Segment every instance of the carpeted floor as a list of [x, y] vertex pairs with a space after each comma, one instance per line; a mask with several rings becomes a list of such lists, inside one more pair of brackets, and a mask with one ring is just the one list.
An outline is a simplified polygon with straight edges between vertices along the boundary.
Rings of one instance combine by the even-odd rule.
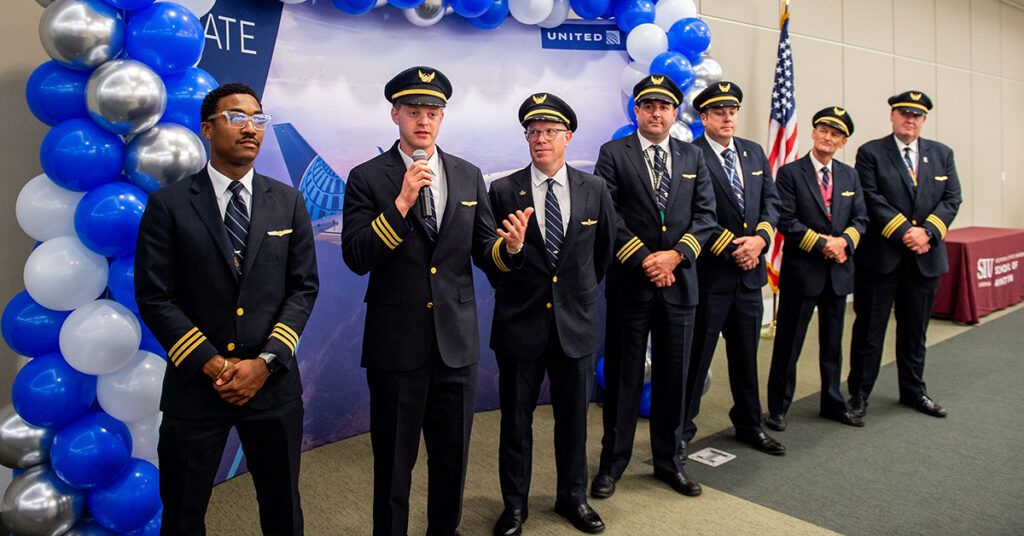
[[[882, 376], [871, 399], [867, 428], [855, 429], [817, 418], [818, 378], [816, 344], [807, 344], [798, 367], [797, 401], [790, 414], [790, 430], [774, 434], [790, 451], [782, 458], [765, 455], [732, 440], [727, 412], [731, 404], [722, 344], [712, 364], [713, 384], [703, 401], [696, 447], [713, 444], [737, 455], [737, 459], [715, 469], [692, 462], [687, 467], [705, 487], [700, 498], [682, 497], [651, 477], [647, 421], [641, 420], [632, 461], [611, 500], [590, 500], [608, 526], [607, 535], [718, 535], [919, 534], [1024, 534], [1018, 509], [1022, 501], [1022, 464], [1014, 459], [1013, 438], [1021, 439], [1016, 412], [1022, 397], [1011, 387], [1022, 382], [1021, 367], [1012, 367], [1024, 318], [1024, 303], [985, 318], [977, 328], [934, 319], [929, 330], [930, 350], [926, 375], [932, 395], [951, 411], [945, 421], [925, 416], [896, 404], [891, 324]], [[371, 453], [367, 434], [305, 452], [300, 482], [308, 536], [362, 535], [371, 533]], [[461, 529], [465, 536], [487, 536], [502, 508], [497, 477], [498, 411], [476, 414]], [[541, 406], [535, 416], [534, 473], [526, 535], [580, 535], [553, 512], [555, 482], [551, 407]], [[207, 522], [210, 535], [259, 535], [254, 490], [247, 474], [216, 487]], [[425, 533], [426, 484], [425, 453], [421, 450], [420, 462], [414, 472], [409, 534]], [[591, 472], [597, 468], [601, 430], [601, 407], [595, 404], [589, 414], [588, 447]], [[762, 398], [771, 351], [771, 340], [763, 340], [759, 352]], [[1004, 356], [997, 361], [982, 356], [996, 347]], [[962, 333], [984, 335], [960, 342]], [[846, 336], [848, 342], [852, 312], [848, 310]], [[814, 322], [806, 340], [816, 341]], [[862, 509], [848, 506], [858, 500]]]

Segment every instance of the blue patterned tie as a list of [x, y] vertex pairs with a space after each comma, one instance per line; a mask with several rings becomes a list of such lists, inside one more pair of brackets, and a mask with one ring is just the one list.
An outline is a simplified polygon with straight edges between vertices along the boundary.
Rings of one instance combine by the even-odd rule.
[[228, 187], [232, 194], [225, 213], [225, 223], [233, 251], [235, 267], [240, 275], [244, 263], [246, 246], [247, 232], [249, 221], [248, 211], [244, 200], [241, 195], [243, 187], [240, 181], [232, 181]]
[[549, 264], [553, 269], [556, 264], [561, 243], [563, 239], [563, 234], [561, 210], [553, 189], [555, 182], [554, 178], [548, 178], [546, 181], [548, 187], [545, 198], [545, 243]]
[[664, 155], [661, 147], [657, 145], [652, 145], [654, 152], [654, 158], [653, 169], [656, 180], [659, 186], [657, 199], [659, 211], [663, 213], [667, 210], [667, 203], [670, 187], [670, 177], [666, 170]]
[[[428, 216], [424, 215], [424, 221], [426, 225], [428, 235], [431, 240], [436, 240], [438, 233], [437, 226], [436, 211], [431, 210], [431, 215]], [[436, 207], [431, 187], [424, 187], [423, 191], [431, 208], [433, 209]], [[436, 179], [436, 175], [432, 178]]]
[[[823, 166], [821, 169], [822, 177], [821, 181], [822, 181], [823, 188], [827, 191], [829, 187], [830, 181], [830, 172], [828, 166]], [[831, 221], [832, 217], [830, 204], [827, 204], [830, 201], [826, 198], [825, 200], [826, 204], [826, 210], [829, 220]]]
[[916, 174], [914, 170], [914, 167], [912, 159], [910, 155], [911, 151], [911, 147], [904, 147], [904, 161], [912, 178], [915, 187], [916, 189], [917, 183]]
[[729, 178], [731, 189], [736, 197], [742, 213], [745, 209], [743, 197], [743, 187], [737, 169], [737, 165], [735, 152], [727, 147], [721, 154], [725, 163], [725, 169]]

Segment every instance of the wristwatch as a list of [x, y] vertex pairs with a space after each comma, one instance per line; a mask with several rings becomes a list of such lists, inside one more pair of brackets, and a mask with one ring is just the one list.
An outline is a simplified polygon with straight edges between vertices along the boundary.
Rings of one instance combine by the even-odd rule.
[[263, 359], [266, 365], [269, 372], [274, 373], [280, 367], [280, 363], [276, 361], [277, 356], [273, 353], [268, 352], [264, 352], [259, 355], [259, 358]]

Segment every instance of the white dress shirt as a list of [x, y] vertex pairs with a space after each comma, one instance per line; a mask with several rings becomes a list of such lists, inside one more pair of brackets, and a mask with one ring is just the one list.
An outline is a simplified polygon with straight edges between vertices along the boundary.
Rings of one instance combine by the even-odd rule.
[[655, 158], [654, 151], [650, 148], [656, 145], [662, 149], [665, 161], [666, 177], [671, 178], [672, 172], [672, 164], [669, 137], [656, 144], [646, 138], [642, 135], [638, 134], [640, 141], [642, 151], [646, 153], [647, 157], [645, 160], [649, 159], [650, 165], [644, 165], [647, 169], [652, 186], [657, 194], [658, 189], [655, 180], [653, 169]]
[[[442, 221], [442, 216], [445, 210], [447, 199], [446, 177], [443, 165], [440, 159], [439, 152], [436, 148], [433, 153], [427, 160], [428, 166], [433, 176], [431, 186], [429, 187], [433, 196], [436, 219], [438, 229], [440, 229]], [[398, 149], [407, 170], [413, 163], [413, 159]]]
[[[724, 170], [726, 170], [726, 165], [721, 153], [727, 148], [731, 149], [735, 155], [736, 169], [741, 185], [745, 185], [744, 175], [742, 169], [740, 155], [736, 150], [734, 139], [730, 138], [730, 141], [728, 147], [723, 146], [718, 143], [709, 136], [705, 136], [706, 139], [716, 155]], [[726, 171], [726, 175], [728, 179], [728, 174]]]
[[[214, 168], [211, 163], [208, 163], [207, 169], [218, 205], [222, 221], [224, 219], [228, 205], [233, 195], [229, 189], [229, 185], [234, 181]], [[254, 171], [251, 167], [248, 172], [239, 180], [243, 187], [240, 194], [245, 203], [247, 215], [251, 218], [252, 190], [252, 183]]]
[[[546, 217], [545, 204], [548, 187], [546, 182], [549, 177], [531, 163], [531, 176], [532, 194], [535, 211], [534, 216], [538, 224], [542, 237], [546, 237]], [[554, 179], [554, 191], [561, 214], [563, 237], [567, 231], [570, 212], [570, 198], [566, 167], [563, 162], [562, 167], [550, 178]]]
[[903, 143], [899, 138], [894, 135], [895, 140], [898, 148], [900, 159], [905, 162], [904, 156], [905, 154], [905, 148], [910, 147], [910, 160], [913, 165], [913, 175], [916, 176], [919, 166], [919, 160], [918, 143], [919, 139], [915, 139], [912, 143], [908, 145]]

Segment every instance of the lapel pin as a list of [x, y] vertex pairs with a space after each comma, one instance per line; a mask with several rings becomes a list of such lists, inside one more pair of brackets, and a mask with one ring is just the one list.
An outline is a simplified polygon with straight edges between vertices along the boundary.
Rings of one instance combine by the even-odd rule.
[[923, 156], [925, 157], [922, 157], [924, 163], [928, 163], [928, 159], [927, 156]]
[[525, 190], [520, 190], [518, 193], [518, 195], [522, 196], [526, 194]]
[[744, 150], [743, 153], [743, 157], [747, 157], [747, 151]]

